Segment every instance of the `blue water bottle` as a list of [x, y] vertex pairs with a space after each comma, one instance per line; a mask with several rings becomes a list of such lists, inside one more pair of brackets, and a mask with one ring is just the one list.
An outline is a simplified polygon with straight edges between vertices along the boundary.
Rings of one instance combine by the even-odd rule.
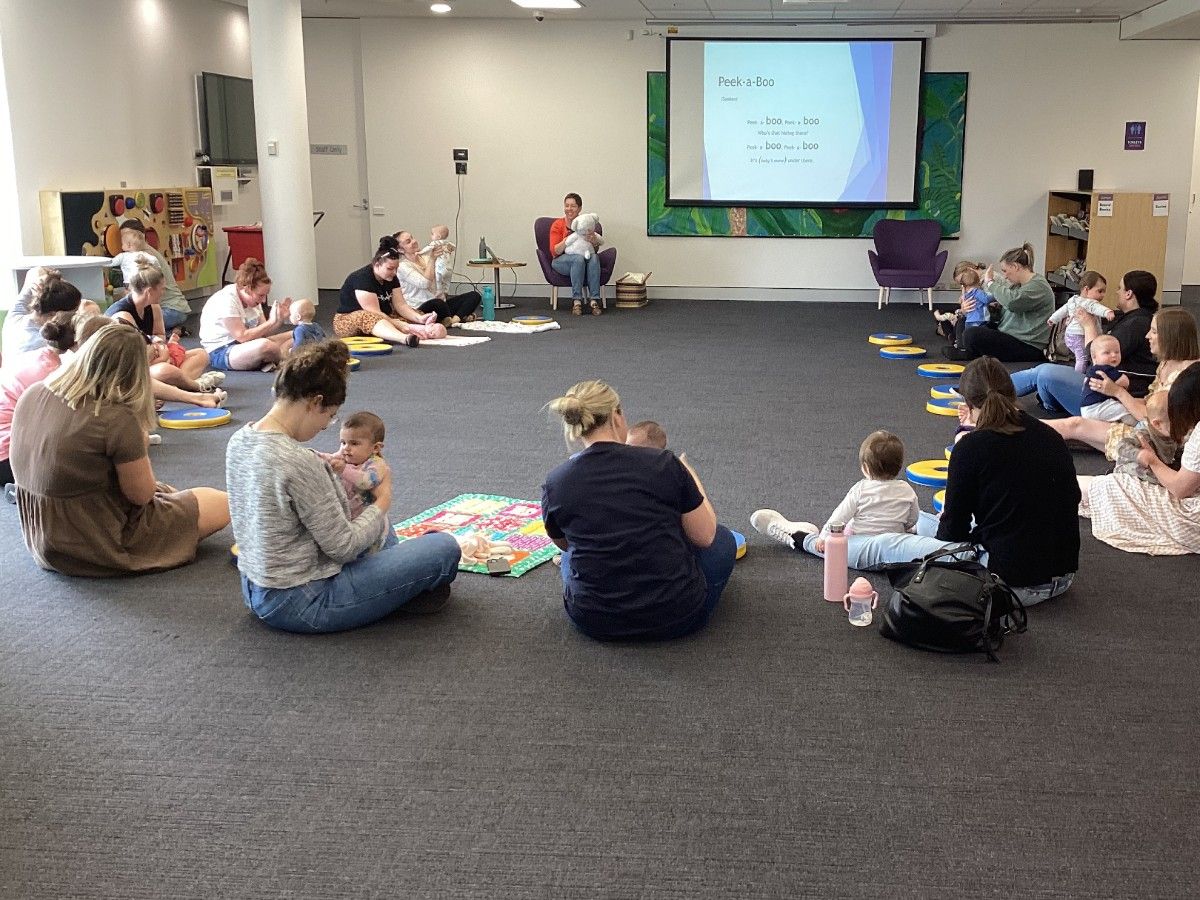
[[495, 304], [494, 287], [491, 285], [482, 285], [481, 290], [483, 320], [492, 322], [495, 318]]

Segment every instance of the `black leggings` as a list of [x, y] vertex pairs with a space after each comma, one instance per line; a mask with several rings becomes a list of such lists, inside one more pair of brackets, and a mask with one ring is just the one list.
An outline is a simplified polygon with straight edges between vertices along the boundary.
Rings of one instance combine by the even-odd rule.
[[967, 328], [962, 335], [962, 349], [972, 357], [991, 356], [1003, 362], [1045, 362], [1043, 349], [1031, 345], [997, 329], [985, 326]]
[[6, 458], [0, 462], [0, 486], [6, 485], [15, 482], [10, 459]]
[[445, 300], [435, 298], [424, 302], [417, 308], [421, 313], [436, 312], [439, 323], [454, 316], [464, 319], [477, 309], [481, 301], [481, 295], [476, 291], [472, 290], [456, 295]]

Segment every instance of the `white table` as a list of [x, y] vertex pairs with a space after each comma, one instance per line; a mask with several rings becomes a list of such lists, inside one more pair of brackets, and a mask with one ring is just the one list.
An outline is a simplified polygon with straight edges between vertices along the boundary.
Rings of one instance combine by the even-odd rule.
[[0, 290], [0, 307], [8, 309], [21, 289], [26, 275], [30, 270], [39, 267], [48, 267], [60, 270], [65, 280], [79, 289], [84, 299], [94, 300], [103, 308], [107, 305], [105, 287], [112, 260], [108, 257], [94, 256], [31, 256], [10, 258], [4, 265], [11, 274], [12, 292]]

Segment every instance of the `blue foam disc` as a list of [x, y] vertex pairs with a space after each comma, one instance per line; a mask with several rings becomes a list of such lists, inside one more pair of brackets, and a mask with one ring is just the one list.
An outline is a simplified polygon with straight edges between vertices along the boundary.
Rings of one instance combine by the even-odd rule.
[[740, 559], [746, 554], [747, 550], [746, 540], [744, 535], [736, 531], [730, 530], [735, 540], [736, 551], [735, 554], [735, 560]]

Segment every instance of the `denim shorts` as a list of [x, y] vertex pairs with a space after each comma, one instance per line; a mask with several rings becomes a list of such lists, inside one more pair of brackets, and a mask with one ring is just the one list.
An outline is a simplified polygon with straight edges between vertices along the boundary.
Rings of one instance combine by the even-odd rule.
[[230, 349], [237, 346], [237, 342], [232, 342], [215, 349], [209, 352], [209, 366], [213, 369], [230, 371], [231, 368], [229, 364], [228, 355]]

